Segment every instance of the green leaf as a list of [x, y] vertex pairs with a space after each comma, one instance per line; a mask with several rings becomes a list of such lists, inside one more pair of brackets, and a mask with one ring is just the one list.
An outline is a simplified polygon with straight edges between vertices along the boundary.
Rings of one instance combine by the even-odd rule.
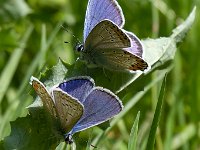
[[146, 148], [148, 150], [152, 150], [154, 149], [154, 145], [156, 134], [157, 129], [159, 122], [162, 110], [162, 106], [164, 97], [165, 88], [166, 80], [166, 76], [167, 76], [166, 74], [163, 80], [159, 96], [156, 108], [154, 115], [153, 121], [151, 127], [148, 140]]
[[53, 69], [47, 69], [45, 73], [41, 74], [41, 80], [44, 80], [42, 81], [46, 80], [45, 83], [45, 84], [47, 87], [51, 87], [55, 85], [64, 81], [67, 73], [68, 71], [68, 70], [63, 63], [61, 59], [60, 58], [58, 62], [55, 67], [54, 65], [52, 68]]
[[128, 145], [128, 150], [136, 150], [137, 142], [137, 137], [138, 127], [140, 115], [140, 112], [138, 112], [136, 118], [132, 127], [129, 140]]
[[51, 129], [51, 125], [47, 119], [45, 115], [44, 110], [38, 107], [37, 110], [33, 111], [33, 113], [22, 118], [19, 118], [11, 123], [11, 132], [10, 136], [6, 137], [3, 142], [4, 142], [4, 148], [7, 149], [19, 149], [24, 150], [28, 149], [32, 150], [36, 149], [40, 150], [45, 149], [55, 149], [59, 142], [60, 142], [58, 138], [53, 135]]
[[196, 6], [195, 6], [192, 11], [188, 17], [183, 23], [173, 30], [173, 35], [172, 33], [171, 38], [172, 38], [177, 42], [175, 43], [181, 42], [191, 28], [192, 24], [194, 23], [196, 11]]
[[146, 49], [145, 53], [145, 57], [147, 61], [153, 68], [153, 65], [159, 66], [163, 64], [170, 59], [166, 59], [162, 61], [161, 58], [166, 52], [171, 51], [169, 52], [173, 51], [173, 53], [169, 55], [169, 58], [172, 54], [174, 57], [174, 53], [176, 50], [176, 44], [173, 40], [168, 37], [161, 37], [163, 38], [153, 39], [149, 39], [142, 41], [145, 49]]

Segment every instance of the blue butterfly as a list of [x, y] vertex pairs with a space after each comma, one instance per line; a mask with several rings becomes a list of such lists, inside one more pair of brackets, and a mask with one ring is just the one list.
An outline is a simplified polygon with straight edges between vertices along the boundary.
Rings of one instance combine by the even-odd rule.
[[84, 44], [78, 45], [76, 50], [80, 53], [80, 59], [86, 61], [90, 67], [101, 67], [106, 68], [111, 70], [124, 71], [135, 71], [139, 70], [143, 71], [147, 69], [148, 65], [146, 61], [142, 58], [143, 53], [143, 49], [142, 45], [140, 41], [133, 33], [126, 31], [122, 28], [124, 24], [124, 16], [122, 12], [121, 8], [116, 0], [89, 0], [87, 8], [84, 26]]
[[110, 119], [116, 115], [122, 110], [123, 106], [119, 98], [110, 91], [101, 87], [95, 87], [94, 81], [90, 77], [83, 76], [79, 77], [72, 78], [51, 88], [50, 92], [46, 88], [37, 78], [31, 77], [31, 83], [34, 89], [41, 99], [43, 103], [44, 109], [49, 113], [53, 120], [57, 122], [60, 126], [61, 132], [63, 133], [66, 143], [70, 144], [74, 141], [72, 138], [73, 134], [97, 125], [102, 123]]

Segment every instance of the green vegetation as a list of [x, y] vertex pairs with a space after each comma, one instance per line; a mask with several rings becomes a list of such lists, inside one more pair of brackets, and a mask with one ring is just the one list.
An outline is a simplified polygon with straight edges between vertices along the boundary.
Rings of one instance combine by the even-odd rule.
[[[33, 103], [35, 96], [31, 86], [29, 84], [29, 80], [32, 75], [40, 78], [49, 87], [64, 80], [69, 77], [79, 75], [88, 75], [94, 78], [96, 85], [105, 87], [116, 93], [122, 99], [124, 106], [124, 110], [118, 116], [111, 120], [109, 129], [107, 122], [101, 125], [76, 134], [74, 138], [77, 144], [77, 149], [88, 149], [96, 147], [100, 149], [155, 149], [159, 150], [178, 149], [184, 150], [197, 149], [200, 147], [199, 119], [200, 111], [200, 85], [200, 62], [198, 58], [200, 54], [198, 42], [200, 35], [198, 31], [200, 27], [199, 10], [200, 3], [196, 0], [185, 1], [179, 0], [125, 0], [127, 1], [118, 0], [123, 10], [125, 17], [125, 29], [135, 33], [141, 39], [145, 49], [145, 58], [152, 66], [152, 70], [142, 75], [141, 73], [131, 74], [110, 71], [97, 68], [88, 70], [84, 64], [76, 60], [77, 56], [74, 52], [74, 46], [78, 43], [73, 35], [82, 40], [83, 28], [87, 1], [76, 0], [76, 1], [65, 0], [36, 1], [32, 0], [26, 1], [20, 0], [16, 1], [8, 0], [0, 2], [0, 119], [0, 149], [53, 149], [57, 146], [58, 150], [71, 147], [63, 142], [60, 144], [59, 139], [51, 133], [50, 126], [45, 119], [43, 110], [37, 100]], [[62, 24], [68, 31], [63, 30]]]

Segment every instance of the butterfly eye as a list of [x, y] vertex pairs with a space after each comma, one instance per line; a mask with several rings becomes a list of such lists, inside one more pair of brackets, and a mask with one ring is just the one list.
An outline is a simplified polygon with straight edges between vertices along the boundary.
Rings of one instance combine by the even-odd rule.
[[83, 51], [84, 49], [84, 48], [83, 44], [80, 44], [76, 46], [76, 50], [79, 52]]

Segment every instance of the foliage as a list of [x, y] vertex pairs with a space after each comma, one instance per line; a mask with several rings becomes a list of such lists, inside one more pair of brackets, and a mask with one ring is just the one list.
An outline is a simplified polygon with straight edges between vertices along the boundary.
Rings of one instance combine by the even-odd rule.
[[[105, 87], [116, 93], [122, 100], [125, 106], [123, 112], [110, 122], [110, 127], [103, 131], [97, 127], [87, 130], [75, 136], [75, 141], [79, 143], [77, 149], [86, 147], [89, 135], [90, 137], [91, 145], [96, 146], [101, 149], [127, 149], [133, 146], [137, 149], [146, 149], [146, 144], [155, 140], [154, 149], [197, 149], [199, 146], [198, 124], [199, 124], [199, 87], [199, 65], [198, 58], [199, 54], [197, 40], [200, 34], [196, 31], [199, 25], [197, 20], [191, 31], [177, 52], [177, 44], [183, 40], [193, 23], [196, 9], [194, 8], [189, 17], [183, 22], [180, 16], [184, 18], [188, 15], [194, 4], [198, 5], [197, 1], [190, 2], [177, 0], [159, 1], [160, 0], [139, 1], [135, 0], [119, 1], [125, 15], [126, 21], [125, 28], [132, 31], [141, 38], [145, 38], [142, 42], [145, 48], [145, 53], [144, 57], [152, 67], [151, 70], [143, 74], [139, 72], [135, 74], [131, 74], [120, 72], [114, 72], [97, 68], [93, 69], [88, 69], [82, 62], [76, 61], [76, 54], [74, 55], [73, 48], [76, 42], [71, 33], [78, 37], [82, 36], [84, 17], [87, 1], [56, 1], [52, 0], [48, 2], [30, 0], [26, 2], [22, 0], [14, 2], [10, 0], [0, 2], [1, 6], [0, 11], [0, 72], [1, 70], [0, 79], [0, 136], [2, 140], [0, 144], [0, 149], [11, 149], [15, 148], [20, 149], [34, 148], [41, 149], [55, 149], [62, 139], [52, 135], [48, 122], [45, 118], [41, 104], [38, 99], [31, 105], [33, 99], [28, 93], [33, 93], [29, 84], [30, 75], [38, 76], [41, 70], [41, 81], [44, 81], [46, 86], [50, 87], [68, 77], [80, 75], [88, 75], [94, 78], [96, 85]], [[157, 121], [151, 128], [151, 124], [156, 105], [158, 106], [160, 100], [159, 95], [161, 81], [168, 72], [165, 94], [160, 91], [161, 97], [164, 95], [162, 110], [156, 110], [154, 117], [160, 117], [160, 123]], [[63, 149], [67, 146], [62, 142], [56, 149]], [[174, 29], [172, 34], [167, 37], [177, 22], [181, 24]], [[66, 32], [59, 26], [63, 24], [70, 31]], [[153, 139], [148, 140], [149, 130], [152, 134]], [[135, 116], [139, 110], [141, 115]], [[159, 129], [155, 133], [157, 125]], [[70, 42], [66, 45], [64, 41]], [[158, 115], [162, 111], [162, 116]], [[152, 128], [155, 132], [151, 132]], [[180, 7], [175, 7], [175, 4]]]

